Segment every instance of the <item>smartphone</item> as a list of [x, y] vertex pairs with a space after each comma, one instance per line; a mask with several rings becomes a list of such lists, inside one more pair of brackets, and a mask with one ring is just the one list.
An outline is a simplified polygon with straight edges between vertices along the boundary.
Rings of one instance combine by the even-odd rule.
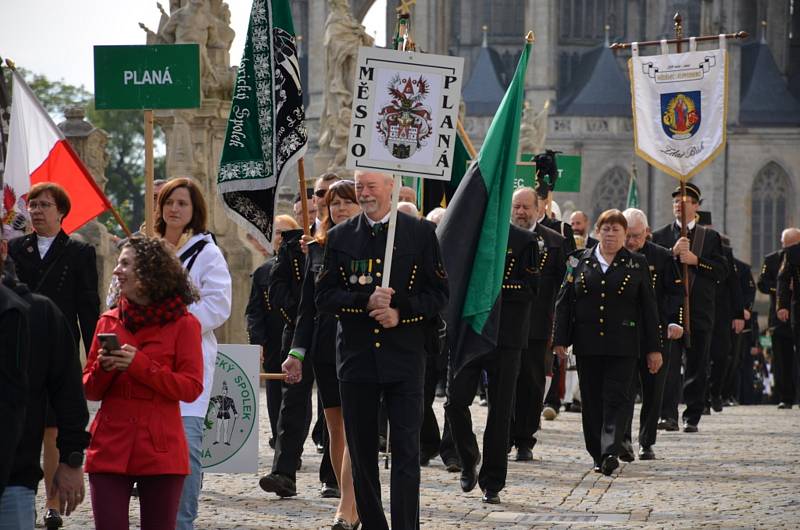
[[98, 333], [98, 339], [102, 348], [103, 348], [109, 353], [115, 350], [121, 349], [118, 339], [117, 335], [114, 333]]

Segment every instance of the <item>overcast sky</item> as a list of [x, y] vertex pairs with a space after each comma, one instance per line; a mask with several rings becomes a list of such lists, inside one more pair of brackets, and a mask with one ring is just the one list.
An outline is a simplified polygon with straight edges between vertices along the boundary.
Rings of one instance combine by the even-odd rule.
[[[145, 44], [145, 34], [137, 25], [142, 22], [152, 29], [157, 29], [160, 15], [153, 0], [0, 0], [0, 57], [13, 59], [19, 67], [76, 85], [83, 85], [93, 93], [93, 45]], [[231, 49], [231, 64], [238, 64], [241, 57], [251, 4], [251, 0], [227, 0], [232, 14], [231, 24], [237, 35]], [[378, 31], [378, 40], [385, 39], [385, 0], [378, 0], [363, 22], [371, 35]], [[162, 0], [162, 4], [168, 6], [168, 0]]]

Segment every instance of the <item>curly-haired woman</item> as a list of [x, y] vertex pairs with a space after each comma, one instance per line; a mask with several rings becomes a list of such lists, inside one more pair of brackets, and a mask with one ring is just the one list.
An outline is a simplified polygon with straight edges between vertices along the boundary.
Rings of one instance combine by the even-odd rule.
[[98, 322], [83, 375], [86, 398], [103, 402], [90, 428], [92, 436], [86, 459], [95, 524], [98, 530], [128, 528], [129, 499], [134, 482], [138, 484], [142, 530], [175, 529], [176, 515], [185, 477], [189, 472], [189, 459], [179, 402], [195, 400], [203, 391], [203, 366], [200, 323], [188, 310], [188, 305], [196, 301], [197, 295], [187, 274], [174, 254], [163, 240], [135, 236], [124, 245], [113, 273], [119, 282], [120, 296], [117, 307], [103, 314]]

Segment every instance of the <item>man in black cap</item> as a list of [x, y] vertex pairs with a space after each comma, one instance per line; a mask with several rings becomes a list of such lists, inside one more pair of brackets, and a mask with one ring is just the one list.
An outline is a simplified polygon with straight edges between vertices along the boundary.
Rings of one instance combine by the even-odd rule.
[[[673, 213], [676, 220], [653, 233], [653, 242], [671, 250], [678, 265], [688, 265], [690, 299], [689, 344], [686, 350], [685, 380], [683, 386], [683, 396], [687, 407], [683, 414], [684, 432], [695, 432], [703, 411], [708, 378], [708, 359], [714, 322], [716, 286], [717, 282], [725, 280], [728, 270], [722, 251], [720, 235], [712, 229], [697, 225], [697, 215], [701, 202], [701, 192], [698, 186], [689, 182], [685, 185], [686, 195], [682, 197], [680, 186], [673, 191]], [[681, 355], [680, 349], [676, 348], [670, 352], [670, 363], [680, 363]], [[662, 411], [662, 416], [677, 421], [677, 405], [674, 410]], [[685, 213], [687, 236], [681, 237], [681, 210]]]

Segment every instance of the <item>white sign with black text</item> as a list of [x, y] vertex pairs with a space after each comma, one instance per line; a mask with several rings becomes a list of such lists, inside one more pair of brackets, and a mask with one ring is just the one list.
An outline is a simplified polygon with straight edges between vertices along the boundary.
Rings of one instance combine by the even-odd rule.
[[361, 47], [359, 53], [354, 89], [353, 109], [348, 149], [347, 168], [354, 170], [373, 170], [402, 175], [441, 180], [450, 180], [455, 148], [463, 69], [463, 58], [375, 48]]

